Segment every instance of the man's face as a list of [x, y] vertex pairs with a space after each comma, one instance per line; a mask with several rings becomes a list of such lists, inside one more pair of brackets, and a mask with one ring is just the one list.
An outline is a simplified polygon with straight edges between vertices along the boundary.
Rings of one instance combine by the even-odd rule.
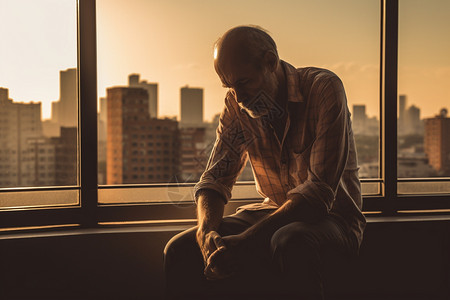
[[243, 60], [238, 60], [223, 59], [215, 61], [216, 71], [221, 80], [224, 87], [228, 88], [234, 97], [241, 109], [245, 111], [253, 118], [258, 118], [268, 114], [275, 103], [278, 89], [278, 80], [275, 73], [265, 67], [260, 70], [250, 63]]

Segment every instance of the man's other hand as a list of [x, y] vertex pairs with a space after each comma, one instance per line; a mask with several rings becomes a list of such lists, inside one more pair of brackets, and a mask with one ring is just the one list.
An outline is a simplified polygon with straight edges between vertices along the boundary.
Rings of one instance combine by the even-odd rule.
[[226, 278], [234, 274], [242, 263], [245, 258], [244, 248], [243, 247], [244, 241], [242, 235], [233, 235], [229, 236], [226, 236], [220, 239], [224, 245], [220, 247], [209, 256], [204, 272], [206, 278], [210, 280], [214, 280]]
[[216, 251], [219, 249], [225, 248], [225, 245], [221, 236], [215, 231], [210, 231], [206, 233], [202, 232], [201, 230], [197, 231], [197, 242], [200, 248], [203, 258], [205, 266], [207, 266], [208, 260], [211, 255]]

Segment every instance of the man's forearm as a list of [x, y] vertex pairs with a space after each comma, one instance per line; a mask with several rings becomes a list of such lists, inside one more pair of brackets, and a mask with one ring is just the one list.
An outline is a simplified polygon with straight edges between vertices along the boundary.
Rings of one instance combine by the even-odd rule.
[[199, 190], [199, 195], [197, 203], [197, 218], [199, 231], [202, 233], [206, 233], [212, 231], [217, 231], [219, 227], [221, 221], [223, 217], [224, 209], [224, 201], [223, 197], [218, 192], [209, 189]]
[[295, 195], [274, 212], [258, 222], [246, 230], [242, 234], [245, 239], [248, 239], [251, 244], [257, 245], [268, 243], [273, 234], [280, 228], [292, 222], [298, 221], [311, 222], [317, 221], [328, 213], [324, 207], [314, 207], [308, 203], [304, 197], [300, 195]]

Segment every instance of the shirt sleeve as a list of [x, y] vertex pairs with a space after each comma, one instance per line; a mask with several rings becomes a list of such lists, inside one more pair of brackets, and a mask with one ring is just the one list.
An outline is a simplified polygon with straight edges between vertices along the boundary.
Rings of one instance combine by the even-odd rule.
[[341, 81], [335, 74], [323, 80], [321, 83], [316, 83], [313, 87], [316, 99], [311, 99], [317, 103], [312, 112], [316, 121], [315, 134], [315, 138], [311, 148], [309, 159], [309, 166], [307, 172], [307, 179], [301, 184], [290, 190], [287, 194], [288, 198], [290, 194], [299, 194], [303, 195], [310, 205], [325, 213], [329, 212], [335, 199], [337, 189], [347, 163], [349, 152], [349, 114], [347, 106], [347, 101], [343, 85]]
[[219, 123], [216, 133], [216, 140], [208, 162], [204, 172], [199, 181], [194, 188], [195, 200], [197, 203], [198, 193], [201, 189], [211, 189], [216, 191], [222, 195], [226, 204], [231, 197], [232, 188], [246, 164], [248, 157], [246, 146], [245, 136], [235, 109], [230, 103], [230, 98], [228, 94], [225, 100], [225, 106], [220, 116]]

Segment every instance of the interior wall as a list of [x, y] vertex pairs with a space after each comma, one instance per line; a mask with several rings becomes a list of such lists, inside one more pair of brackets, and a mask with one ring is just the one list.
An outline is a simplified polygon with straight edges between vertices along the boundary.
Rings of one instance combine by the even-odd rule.
[[[27, 236], [14, 235], [4, 236], [0, 239], [0, 299], [162, 299], [164, 282], [163, 275], [163, 250], [166, 242], [183, 228], [170, 227], [164, 228], [139, 227], [122, 230], [105, 229], [92, 231], [68, 230], [55, 235], [32, 234]], [[387, 299], [387, 295], [409, 299], [449, 299], [450, 273], [450, 221], [419, 221], [415, 222], [376, 222], [368, 224], [359, 259], [340, 266], [327, 272], [326, 287], [329, 295], [343, 296], [347, 299]]]

